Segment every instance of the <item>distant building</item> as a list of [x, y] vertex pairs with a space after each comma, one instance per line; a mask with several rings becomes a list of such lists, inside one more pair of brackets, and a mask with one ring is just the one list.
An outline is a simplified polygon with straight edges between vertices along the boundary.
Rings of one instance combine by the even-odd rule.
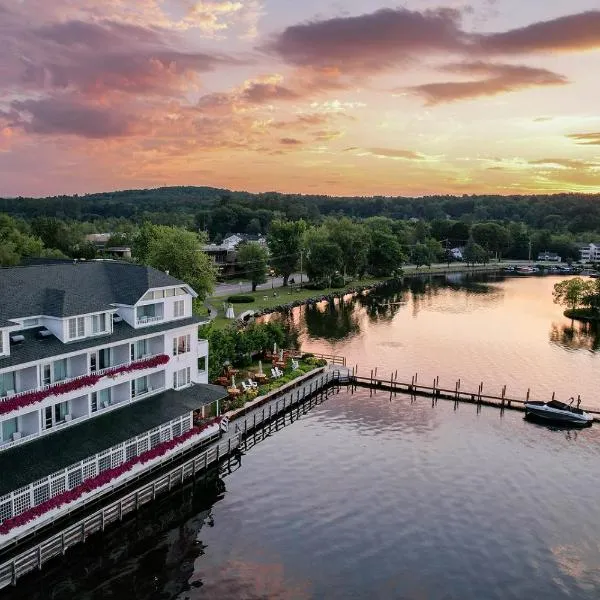
[[231, 275], [235, 273], [237, 258], [237, 249], [240, 244], [244, 242], [256, 242], [265, 248], [267, 244], [265, 237], [259, 235], [241, 234], [233, 234], [226, 237], [221, 244], [211, 244], [204, 246], [203, 251], [211, 257], [219, 268], [221, 275]]
[[580, 262], [600, 262], [600, 244], [590, 243], [581, 243], [577, 244], [580, 254]]
[[89, 234], [85, 236], [86, 241], [94, 245], [98, 253], [108, 257], [130, 259], [132, 256], [131, 248], [127, 246], [114, 246], [106, 247], [113, 234], [111, 233], [98, 233], [96, 234]]
[[557, 254], [552, 252], [546, 251], [545, 251], [538, 254], [537, 259], [539, 261], [543, 261], [562, 262], [562, 258]]
[[454, 260], [458, 261], [462, 261], [463, 259], [463, 254], [464, 248], [454, 247], [456, 248], [451, 248], [449, 251], [450, 255]]

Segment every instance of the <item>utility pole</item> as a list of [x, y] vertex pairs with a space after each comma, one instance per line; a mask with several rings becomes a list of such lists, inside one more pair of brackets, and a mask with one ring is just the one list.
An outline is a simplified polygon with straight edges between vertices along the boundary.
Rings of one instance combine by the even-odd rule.
[[529, 239], [528, 246], [528, 261], [531, 262], [531, 258], [532, 244], [531, 239]]
[[302, 288], [303, 282], [303, 256], [304, 250], [301, 250], [300, 253], [300, 288]]

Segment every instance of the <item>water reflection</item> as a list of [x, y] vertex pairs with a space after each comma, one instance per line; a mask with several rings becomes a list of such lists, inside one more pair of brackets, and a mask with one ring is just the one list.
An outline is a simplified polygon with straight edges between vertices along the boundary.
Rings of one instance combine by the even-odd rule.
[[200, 537], [201, 528], [215, 526], [211, 507], [226, 493], [222, 478], [213, 477], [184, 487], [140, 510], [135, 517], [105, 532], [102, 537], [94, 536], [84, 544], [68, 552], [64, 559], [50, 564], [38, 575], [23, 579], [12, 592], [11, 599], [42, 600], [50, 597], [54, 600], [102, 600], [108, 598], [151, 599], [171, 598], [203, 583], [197, 579], [190, 581], [194, 573], [194, 562], [206, 552]]
[[329, 340], [340, 340], [348, 338], [359, 333], [360, 329], [359, 322], [354, 310], [356, 301], [352, 298], [341, 298], [333, 302], [323, 303], [307, 306], [304, 315], [307, 332], [311, 337]]
[[595, 352], [600, 349], [600, 329], [597, 323], [584, 323], [572, 321], [568, 324], [552, 323], [550, 333], [550, 340], [552, 344], [571, 350], [587, 350]]

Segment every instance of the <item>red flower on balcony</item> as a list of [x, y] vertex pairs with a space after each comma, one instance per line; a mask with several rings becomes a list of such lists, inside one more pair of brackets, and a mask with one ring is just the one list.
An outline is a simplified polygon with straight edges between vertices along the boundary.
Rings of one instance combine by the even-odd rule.
[[18, 409], [38, 403], [51, 396], [55, 396], [65, 394], [82, 388], [94, 386], [104, 377], [114, 377], [120, 374], [157, 367], [168, 363], [170, 359], [168, 355], [160, 355], [150, 358], [144, 359], [109, 369], [100, 375], [96, 374], [86, 375], [68, 381], [55, 384], [45, 389], [36, 391], [32, 391], [0, 402], [0, 415], [8, 413]]
[[200, 426], [193, 428], [182, 435], [162, 443], [114, 468], [106, 470], [96, 476], [86, 480], [81, 484], [19, 514], [0, 523], [0, 534], [6, 534], [16, 527], [22, 526], [41, 516], [50, 510], [58, 508], [81, 497], [85, 493], [91, 492], [109, 483], [113, 480], [131, 470], [138, 464], [143, 464], [160, 457], [192, 438], [202, 433], [211, 426], [222, 423], [223, 417], [218, 417]]

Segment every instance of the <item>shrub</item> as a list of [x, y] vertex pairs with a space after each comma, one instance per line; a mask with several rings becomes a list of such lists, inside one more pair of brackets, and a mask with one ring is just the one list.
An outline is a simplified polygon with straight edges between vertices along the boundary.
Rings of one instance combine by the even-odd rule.
[[255, 297], [250, 295], [245, 295], [239, 294], [241, 295], [236, 295], [230, 296], [227, 298], [227, 302], [234, 304], [240, 304], [251, 303], [255, 301]]

